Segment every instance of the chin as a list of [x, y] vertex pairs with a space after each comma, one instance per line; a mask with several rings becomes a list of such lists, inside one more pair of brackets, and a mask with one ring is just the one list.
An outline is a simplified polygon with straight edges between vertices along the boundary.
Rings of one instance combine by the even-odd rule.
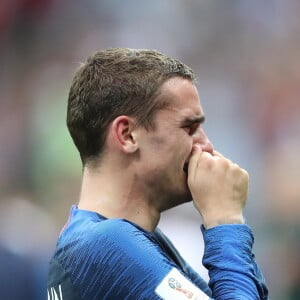
[[192, 201], [192, 196], [187, 183], [187, 178], [183, 178], [185, 179], [182, 179], [181, 183], [176, 185], [178, 186], [173, 189], [169, 189], [163, 193], [168, 196], [162, 200], [161, 205], [162, 203], [161, 210], [162, 211], [164, 211], [182, 204], [187, 203]]
[[192, 196], [190, 193], [185, 197], [185, 201], [182, 203], [186, 203], [191, 202], [193, 201]]
[[189, 191], [190, 190], [186, 191], [186, 189], [184, 193], [179, 193], [173, 194], [173, 196], [169, 198], [169, 199], [161, 209], [160, 211], [162, 212], [175, 207], [192, 201], [192, 197]]
[[177, 203], [177, 204], [173, 206], [177, 206], [185, 203], [187, 203], [192, 201], [192, 196], [189, 189], [187, 187], [184, 192], [185, 193], [183, 193], [177, 197], [176, 196], [176, 201], [173, 202]]

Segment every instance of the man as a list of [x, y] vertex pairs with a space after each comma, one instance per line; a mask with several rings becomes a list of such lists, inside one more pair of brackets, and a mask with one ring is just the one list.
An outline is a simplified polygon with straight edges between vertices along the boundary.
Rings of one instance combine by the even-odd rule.
[[[248, 182], [248, 173], [215, 151], [201, 126], [204, 120], [204, 113], [200, 104], [193, 71], [181, 62], [156, 51], [125, 49], [109, 49], [95, 54], [77, 71], [71, 87], [68, 102], [67, 124], [73, 140], [79, 151], [83, 165], [83, 178], [79, 205], [72, 207], [69, 219], [59, 238], [55, 253], [50, 263], [48, 286], [48, 299], [198, 299], [267, 299], [267, 290], [262, 276], [254, 260], [252, 252], [253, 237], [250, 228], [244, 224], [243, 211], [247, 196]], [[203, 263], [210, 273], [209, 287], [201, 278], [182, 258], [170, 242], [157, 227], [161, 212], [191, 200], [203, 218], [202, 231], [205, 243]]]

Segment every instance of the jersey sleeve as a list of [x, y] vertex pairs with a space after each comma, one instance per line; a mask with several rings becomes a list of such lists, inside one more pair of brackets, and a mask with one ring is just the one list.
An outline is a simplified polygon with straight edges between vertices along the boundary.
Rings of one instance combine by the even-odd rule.
[[243, 225], [234, 224], [230, 225], [222, 225], [206, 230], [201, 226], [205, 244], [205, 249], [203, 259], [203, 264], [208, 270], [210, 279], [209, 284], [214, 299], [261, 299], [265, 300], [268, 299], [268, 292], [263, 275], [256, 263], [252, 252], [252, 248], [254, 240], [250, 227]]
[[[174, 262], [175, 262], [177, 267], [181, 269], [184, 274], [198, 287], [206, 294], [211, 297], [211, 291], [207, 283], [185, 260], [181, 255], [173, 244], [165, 234], [158, 228], [157, 228], [154, 233], [155, 236], [158, 241], [166, 251]], [[197, 249], [194, 250], [197, 251]]]

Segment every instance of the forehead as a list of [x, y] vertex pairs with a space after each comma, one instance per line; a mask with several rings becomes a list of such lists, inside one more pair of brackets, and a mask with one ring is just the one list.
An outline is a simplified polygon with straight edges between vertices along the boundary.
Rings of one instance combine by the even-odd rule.
[[168, 103], [167, 111], [171, 111], [174, 112], [174, 117], [176, 115], [182, 117], [200, 117], [204, 115], [200, 102], [198, 91], [196, 87], [190, 80], [179, 77], [174, 77], [164, 82], [160, 89], [160, 97]]

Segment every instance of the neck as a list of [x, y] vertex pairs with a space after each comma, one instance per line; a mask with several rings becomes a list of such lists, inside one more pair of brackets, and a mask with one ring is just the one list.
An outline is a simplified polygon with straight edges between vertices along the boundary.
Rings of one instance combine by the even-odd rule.
[[147, 231], [152, 232], [158, 224], [160, 216], [160, 212], [151, 205], [151, 201], [146, 200], [144, 192], [138, 189], [138, 183], [133, 174], [130, 177], [130, 172], [120, 172], [120, 167], [115, 169], [111, 167], [106, 170], [104, 166], [99, 169], [84, 168], [80, 199], [78, 208], [97, 212], [107, 218], [120, 218], [125, 219], [138, 225]]

